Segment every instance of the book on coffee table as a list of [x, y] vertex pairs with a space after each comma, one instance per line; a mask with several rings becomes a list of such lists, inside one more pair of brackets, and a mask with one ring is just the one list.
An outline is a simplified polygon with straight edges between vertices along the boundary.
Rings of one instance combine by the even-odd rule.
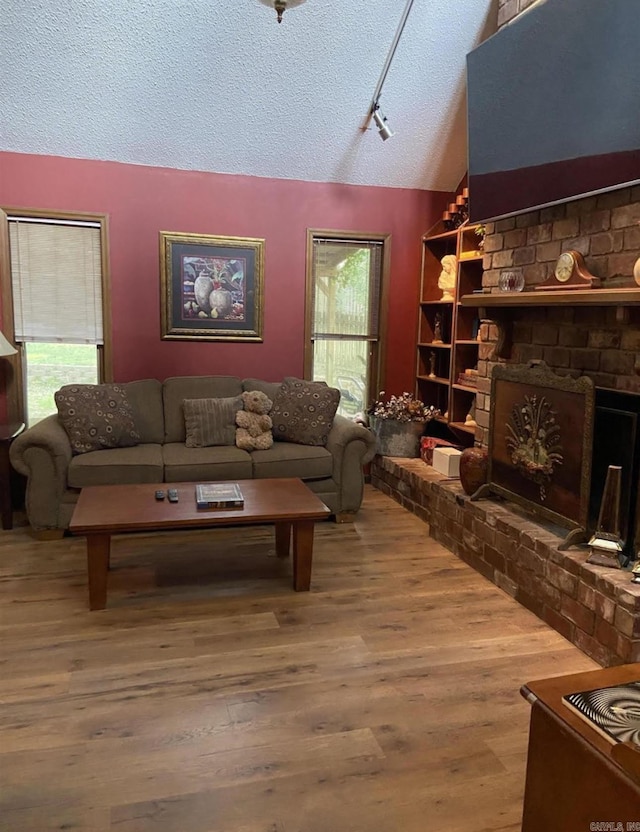
[[195, 488], [196, 504], [198, 509], [232, 509], [244, 507], [244, 498], [241, 490], [237, 483], [215, 483], [211, 484], [197, 484]]
[[633, 681], [625, 684], [572, 693], [563, 697], [563, 703], [589, 724], [611, 743], [624, 742], [640, 745], [640, 681]]

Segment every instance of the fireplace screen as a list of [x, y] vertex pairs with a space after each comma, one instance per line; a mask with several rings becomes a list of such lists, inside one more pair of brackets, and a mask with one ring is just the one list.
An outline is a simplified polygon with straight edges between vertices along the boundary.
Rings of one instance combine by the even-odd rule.
[[584, 377], [576, 379], [555, 375], [544, 362], [522, 366], [495, 366], [492, 376], [490, 422], [488, 483], [484, 491], [491, 491], [528, 507], [535, 513], [564, 527], [586, 529], [588, 517], [594, 406], [594, 388], [591, 379]]

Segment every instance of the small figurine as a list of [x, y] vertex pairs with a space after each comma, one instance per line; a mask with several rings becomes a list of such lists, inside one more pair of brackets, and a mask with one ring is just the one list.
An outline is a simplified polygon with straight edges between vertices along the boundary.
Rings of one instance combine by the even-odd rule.
[[436, 359], [436, 355], [435, 351], [431, 351], [429, 360], [430, 362], [430, 371], [428, 377], [431, 378], [436, 378], [435, 367]]
[[442, 269], [438, 281], [438, 287], [442, 292], [442, 296], [440, 300], [450, 302], [454, 301], [457, 261], [455, 255], [451, 254], [447, 254], [441, 258]]
[[434, 327], [432, 343], [436, 343], [439, 344], [443, 343], [442, 336], [442, 315], [440, 312], [436, 312], [434, 319]]
[[640, 583], [640, 560], [637, 560], [633, 566], [631, 570], [632, 576], [631, 581], [635, 583]]
[[465, 426], [470, 427], [476, 427], [477, 425], [475, 418], [475, 409], [476, 405], [475, 400], [472, 403], [469, 411], [466, 417], [464, 422]]

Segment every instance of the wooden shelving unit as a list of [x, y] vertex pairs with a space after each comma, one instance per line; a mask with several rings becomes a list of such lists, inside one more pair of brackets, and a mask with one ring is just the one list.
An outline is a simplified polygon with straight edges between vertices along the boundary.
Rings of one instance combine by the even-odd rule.
[[[416, 395], [426, 403], [439, 408], [444, 417], [440, 420], [447, 423], [459, 437], [462, 444], [472, 445], [476, 428], [464, 423], [475, 402], [476, 388], [469, 385], [458, 384], [458, 379], [465, 370], [477, 368], [479, 344], [478, 340], [479, 320], [478, 310], [458, 302], [463, 296], [480, 297], [470, 293], [482, 287], [482, 251], [477, 247], [481, 239], [476, 233], [478, 226], [464, 223], [454, 230], [447, 230], [441, 220], [423, 239], [423, 248], [417, 344]], [[442, 270], [441, 259], [448, 254], [455, 254], [457, 263], [455, 301], [442, 301], [442, 292], [438, 287], [438, 279]], [[434, 343], [436, 321], [439, 316], [442, 343]]]

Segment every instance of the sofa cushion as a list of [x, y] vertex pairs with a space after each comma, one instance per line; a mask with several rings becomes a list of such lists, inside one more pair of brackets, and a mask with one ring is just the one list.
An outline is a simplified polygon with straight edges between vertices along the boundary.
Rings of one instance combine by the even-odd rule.
[[323, 447], [283, 442], [277, 442], [269, 450], [256, 450], [251, 452], [254, 478], [298, 477], [304, 480], [330, 477], [333, 469], [333, 455]]
[[273, 422], [273, 436], [276, 441], [285, 441], [314, 446], [325, 446], [340, 399], [340, 390], [329, 387], [323, 382], [313, 382], [290, 377], [285, 379], [274, 398], [272, 410], [270, 414]]
[[191, 448], [199, 448], [234, 444], [236, 428], [235, 421], [237, 412], [243, 408], [243, 399], [239, 396], [227, 398], [185, 399], [183, 403], [186, 435], [186, 447]]
[[68, 435], [73, 454], [82, 454], [101, 449], [135, 446], [141, 440], [135, 426], [132, 409], [124, 387], [117, 384], [79, 384], [64, 386], [54, 394], [60, 420]]
[[145, 379], [122, 384], [125, 390], [132, 409], [135, 426], [140, 436], [140, 443], [151, 443], [162, 444], [164, 440], [164, 422], [162, 392], [162, 383], [156, 379]]
[[252, 466], [250, 454], [245, 451], [238, 449], [235, 445], [204, 448], [188, 448], [182, 443], [168, 443], [163, 446], [162, 451], [164, 463], [164, 478], [166, 482], [178, 482], [185, 481], [204, 482], [221, 480], [248, 479], [252, 478]]
[[259, 391], [265, 394], [273, 402], [274, 398], [281, 387], [282, 382], [269, 382], [251, 378], [247, 378], [242, 381], [243, 390], [247, 392], [255, 391]]
[[239, 396], [243, 392], [240, 379], [232, 376], [186, 376], [166, 379], [163, 384], [163, 399], [165, 430], [164, 443], [185, 442], [186, 436], [183, 406], [184, 399], [213, 398], [225, 398]]
[[68, 485], [74, 489], [92, 485], [150, 483], [163, 482], [163, 463], [161, 446], [156, 444], [142, 444], [134, 447], [107, 449], [86, 453], [72, 458], [68, 471]]

